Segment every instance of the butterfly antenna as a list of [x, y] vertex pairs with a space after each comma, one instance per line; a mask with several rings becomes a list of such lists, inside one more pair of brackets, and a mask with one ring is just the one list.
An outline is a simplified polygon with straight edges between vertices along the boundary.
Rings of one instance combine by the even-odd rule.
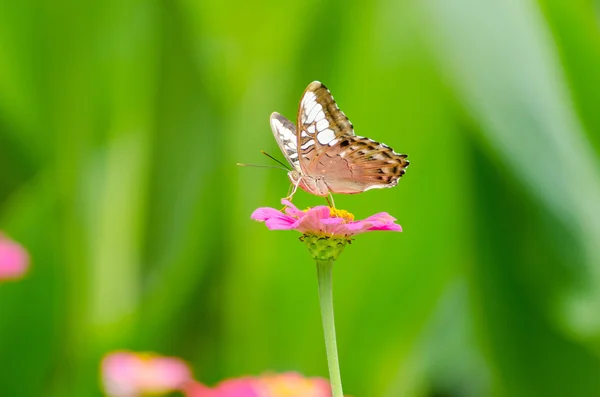
[[267, 165], [259, 165], [240, 163], [236, 163], [236, 165], [244, 167], [249, 167], [268, 168], [279, 169], [283, 170], [287, 172], [289, 171], [289, 169], [277, 166]]
[[278, 163], [284, 167], [289, 171], [291, 171], [291, 168], [290, 168], [285, 164], [279, 160], [275, 158], [274, 157], [263, 150], [261, 150], [261, 153], [265, 155], [271, 159]]

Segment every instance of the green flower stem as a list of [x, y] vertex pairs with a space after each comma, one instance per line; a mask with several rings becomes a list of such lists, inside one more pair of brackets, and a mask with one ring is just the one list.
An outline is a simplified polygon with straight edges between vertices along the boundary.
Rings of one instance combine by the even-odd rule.
[[318, 283], [320, 304], [324, 333], [326, 350], [330, 380], [332, 391], [332, 397], [343, 397], [342, 385], [341, 381], [337, 348], [334, 318], [332, 287], [332, 269], [334, 261], [332, 258], [328, 260], [317, 260]]

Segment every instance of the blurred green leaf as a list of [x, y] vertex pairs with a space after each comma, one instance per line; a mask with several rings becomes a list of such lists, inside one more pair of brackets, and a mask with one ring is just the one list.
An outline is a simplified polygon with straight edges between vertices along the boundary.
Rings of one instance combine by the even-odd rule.
[[597, 204], [600, 200], [600, 168], [597, 157], [574, 110], [556, 52], [552, 46], [551, 38], [540, 13], [533, 4], [513, 1], [484, 3], [466, 0], [458, 2], [430, 1], [424, 9], [430, 26], [435, 26], [430, 35], [444, 71], [470, 116], [481, 129], [483, 139], [498, 163], [515, 174], [532, 195], [554, 215], [560, 224], [573, 235], [584, 253], [580, 261], [573, 264], [572, 275], [575, 281], [564, 287], [561, 301], [548, 303], [552, 312], [558, 307], [558, 320], [573, 337], [588, 339], [597, 347], [600, 334], [600, 275], [598, 242], [600, 238], [600, 215], [597, 210]]

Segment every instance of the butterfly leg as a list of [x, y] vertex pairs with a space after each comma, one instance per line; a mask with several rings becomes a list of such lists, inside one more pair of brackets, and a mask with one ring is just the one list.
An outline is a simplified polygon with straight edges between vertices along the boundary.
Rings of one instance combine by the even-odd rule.
[[[293, 197], [296, 192], [300, 182], [301, 178], [299, 178], [297, 182], [291, 188], [291, 192], [287, 197], [283, 198], [283, 200], [287, 200], [291, 202]], [[283, 211], [287, 206], [283, 206], [285, 207], [281, 210]]]
[[300, 182], [300, 179], [294, 184], [291, 194], [290, 194], [284, 199], [291, 201], [293, 197], [297, 190], [298, 186]]
[[287, 201], [287, 199], [291, 199], [293, 195], [294, 184], [290, 184], [287, 194], [285, 198]]
[[[287, 196], [284, 198], [282, 199], [289, 200], [291, 199], [293, 195], [292, 191], [293, 191], [294, 186], [295, 185], [291, 184], [288, 190]], [[287, 205], [284, 205], [280, 212], [283, 212], [287, 207]]]
[[334, 209], [336, 208], [332, 193], [330, 192], [328, 196], [325, 197], [329, 206], [330, 207]]

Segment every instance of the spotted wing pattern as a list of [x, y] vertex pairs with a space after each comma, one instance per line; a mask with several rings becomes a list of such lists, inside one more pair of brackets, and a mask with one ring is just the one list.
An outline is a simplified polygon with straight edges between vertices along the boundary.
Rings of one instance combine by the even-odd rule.
[[296, 128], [293, 123], [279, 113], [275, 112], [271, 114], [270, 121], [271, 127], [278, 146], [294, 170], [301, 172], [297, 147], [297, 143]]
[[310, 163], [316, 157], [329, 147], [334, 146], [338, 141], [336, 138], [343, 136], [354, 136], [353, 126], [345, 115], [338, 107], [333, 97], [328, 89], [320, 82], [314, 81], [306, 88], [299, 105], [298, 116], [297, 122], [299, 155], [301, 158], [300, 165], [305, 173], [306, 171], [305, 165]]
[[322, 177], [331, 192], [336, 193], [353, 194], [377, 188], [387, 188], [396, 186], [400, 177], [404, 174], [409, 162], [406, 154], [397, 154], [388, 146], [360, 136], [341, 136], [336, 144], [330, 147], [317, 157], [308, 165], [307, 174], [313, 177]]
[[331, 192], [351, 194], [358, 193], [375, 188], [383, 188], [396, 186], [400, 177], [404, 174], [409, 162], [406, 155], [397, 153], [387, 146], [367, 138], [356, 136], [352, 125], [343, 112], [339, 109], [330, 92], [322, 83], [315, 81], [306, 88], [299, 106], [297, 126], [297, 145], [301, 174], [314, 178], [322, 178]]

